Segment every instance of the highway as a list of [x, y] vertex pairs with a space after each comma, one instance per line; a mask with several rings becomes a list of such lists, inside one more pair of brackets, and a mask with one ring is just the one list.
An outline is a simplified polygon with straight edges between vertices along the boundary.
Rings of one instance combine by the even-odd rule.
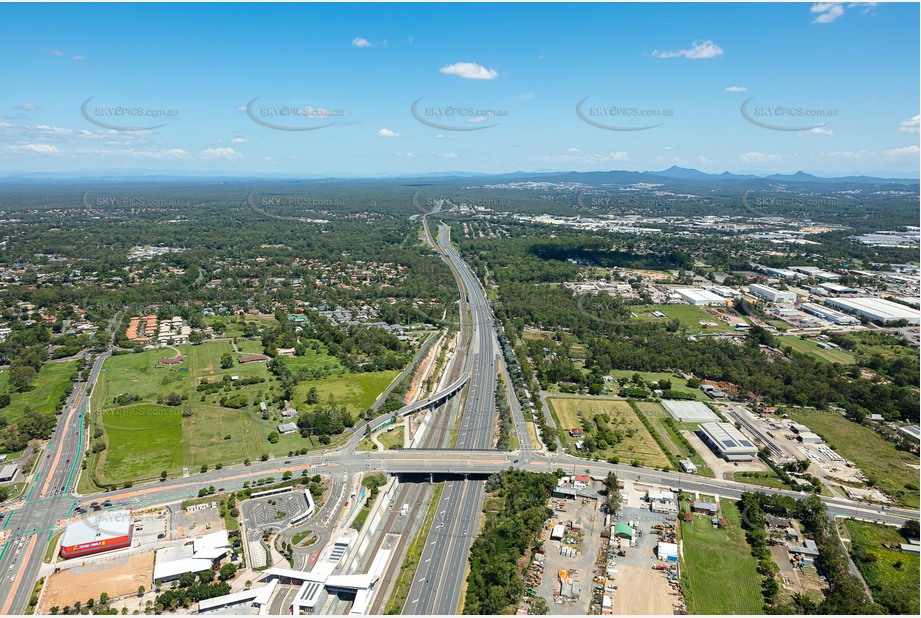
[[78, 384], [69, 397], [46, 449], [39, 453], [40, 460], [34, 478], [24, 499], [20, 500], [5, 517], [2, 529], [11, 535], [0, 551], [0, 614], [19, 613], [26, 607], [47, 546], [56, 528], [70, 516], [75, 503], [75, 497], [70, 493], [76, 480], [81, 460], [81, 451], [84, 440], [83, 420], [92, 386], [96, 382], [109, 351], [96, 357], [87, 381]]
[[[418, 615], [453, 614], [457, 612], [470, 547], [478, 531], [485, 485], [484, 480], [463, 480], [446, 481], [436, 512], [403, 613]], [[450, 261], [462, 282], [470, 310], [472, 339], [469, 351], [473, 358], [473, 371], [460, 420], [455, 447], [465, 449], [487, 449], [495, 446], [495, 391], [497, 379], [496, 349], [488, 303], [477, 279], [451, 243], [448, 226], [439, 226], [439, 244], [444, 256]]]
[[[38, 472], [25, 498], [12, 505], [1, 524], [10, 536], [0, 549], [0, 614], [21, 613], [26, 607], [51, 535], [69, 518], [76, 503], [85, 506], [107, 497], [115, 508], [157, 506], [197, 496], [200, 488], [214, 485], [227, 492], [243, 488], [244, 484], [268, 476], [280, 477], [286, 470], [346, 478], [371, 470], [410, 477], [432, 474], [448, 477], [403, 612], [415, 614], [452, 614], [457, 613], [470, 546], [478, 532], [483, 498], [483, 477], [513, 467], [548, 473], [560, 468], [570, 473], [586, 472], [600, 479], [613, 470], [621, 479], [737, 499], [745, 490], [801, 497], [805, 494], [692, 475], [634, 467], [532, 450], [521, 409], [513, 393], [508, 393], [520, 450], [508, 453], [495, 450], [495, 394], [498, 373], [505, 372], [489, 307], [481, 284], [450, 242], [447, 226], [440, 225], [437, 249], [450, 264], [459, 282], [461, 331], [456, 355], [445, 373], [449, 386], [432, 395], [423, 406], [412, 404], [399, 413], [428, 410], [430, 420], [423, 446], [430, 449], [455, 443], [447, 450], [406, 449], [389, 451], [355, 452], [355, 447], [365, 435], [359, 423], [343, 447], [279, 460], [227, 466], [219, 470], [76, 498], [73, 492], [85, 439], [83, 418], [88, 408], [88, 397], [110, 352], [96, 356], [88, 381], [79, 385], [70, 396], [47, 448], [39, 455]], [[882, 507], [839, 498], [823, 498], [830, 514], [898, 524], [920, 516], [917, 510]], [[422, 505], [421, 483], [408, 483], [405, 497]]]

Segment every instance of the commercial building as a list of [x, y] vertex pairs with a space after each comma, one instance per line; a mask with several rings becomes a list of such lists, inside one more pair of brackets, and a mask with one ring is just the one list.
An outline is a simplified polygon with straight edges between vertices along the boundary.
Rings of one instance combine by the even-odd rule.
[[697, 423], [718, 421], [719, 417], [705, 404], [697, 401], [671, 400], [662, 400], [662, 404], [673, 419], [679, 422]]
[[722, 297], [710, 291], [697, 288], [676, 288], [671, 291], [682, 300], [691, 305], [700, 306], [717, 306], [726, 304], [726, 300]]
[[677, 544], [665, 542], [657, 542], [656, 554], [659, 560], [666, 561], [678, 561], [678, 548]]
[[797, 297], [795, 293], [787, 291], [783, 291], [761, 284], [749, 284], [749, 293], [756, 297], [775, 303], [791, 303], [795, 302]]
[[217, 531], [195, 539], [190, 543], [180, 546], [170, 547], [155, 551], [154, 577], [154, 583], [160, 583], [178, 579], [186, 573], [194, 573], [213, 568], [231, 551], [228, 531]]
[[96, 513], [71, 523], [66, 529], [61, 541], [60, 554], [65, 559], [74, 558], [127, 547], [131, 545], [133, 528], [131, 510], [123, 509]]
[[750, 461], [756, 458], [758, 449], [746, 436], [731, 423], [718, 422], [700, 424], [700, 430], [704, 438], [715, 450], [722, 457], [728, 461]]
[[823, 444], [824, 442], [821, 437], [813, 432], [809, 431], [805, 431], [798, 434], [798, 438], [801, 442], [811, 444]]
[[813, 303], [801, 303], [800, 307], [803, 311], [839, 325], [855, 325], [860, 323], [859, 319], [839, 311]]
[[825, 301], [827, 305], [859, 316], [882, 325], [903, 320], [910, 325], [921, 325], [921, 312], [913, 308], [883, 299], [875, 298], [831, 298]]
[[741, 296], [741, 292], [727, 286], [712, 286], [705, 289], [711, 292], [725, 298], [735, 298]]
[[921, 441], [921, 426], [917, 425], [907, 425], [899, 428], [899, 431], [917, 440]]
[[18, 472], [18, 465], [14, 464], [10, 464], [3, 466], [0, 470], [0, 483], [12, 481], [16, 476]]
[[679, 462], [679, 463], [683, 471], [690, 474], [697, 474], [698, 470], [695, 464], [690, 460], [683, 460]]
[[764, 273], [772, 277], [777, 277], [785, 279], [792, 279], [803, 278], [804, 275], [789, 269], [779, 268], [771, 268], [767, 267], [763, 269]]
[[844, 295], [857, 294], [859, 291], [853, 288], [835, 283], [821, 283], [818, 287], [826, 291], [827, 295], [833, 296], [838, 295]]

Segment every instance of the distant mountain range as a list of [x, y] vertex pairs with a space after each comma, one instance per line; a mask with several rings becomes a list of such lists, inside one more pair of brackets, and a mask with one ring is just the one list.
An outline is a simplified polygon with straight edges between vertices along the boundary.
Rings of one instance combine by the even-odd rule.
[[296, 174], [273, 174], [245, 173], [230, 175], [223, 173], [205, 174], [201, 172], [174, 170], [169, 171], [134, 169], [87, 170], [72, 172], [14, 172], [0, 175], [0, 181], [64, 181], [86, 179], [102, 179], [164, 182], [195, 179], [230, 182], [248, 179], [312, 180], [329, 182], [363, 180], [372, 181], [439, 180], [441, 181], [475, 179], [479, 182], [570, 182], [591, 185], [621, 185], [641, 183], [660, 184], [674, 184], [677, 180], [684, 184], [740, 184], [772, 185], [778, 183], [795, 183], [799, 185], [919, 185], [919, 179], [860, 175], [833, 177], [818, 176], [801, 171], [791, 174], [754, 175], [725, 172], [718, 174], [702, 172], [696, 169], [673, 166], [661, 171], [634, 171], [620, 170], [581, 172], [570, 171], [556, 172], [530, 172], [520, 171], [498, 174], [459, 172], [443, 172], [424, 174], [395, 174], [376, 176]]

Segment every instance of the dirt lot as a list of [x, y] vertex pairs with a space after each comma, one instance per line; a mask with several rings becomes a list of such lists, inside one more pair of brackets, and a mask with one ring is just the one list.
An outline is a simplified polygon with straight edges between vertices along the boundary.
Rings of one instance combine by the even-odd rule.
[[662, 572], [651, 569], [654, 564], [659, 564], [654, 552], [658, 539], [651, 526], [658, 521], [669, 521], [669, 516], [652, 513], [647, 510], [628, 507], [623, 509], [624, 513], [621, 521], [639, 521], [638, 531], [644, 534], [637, 537], [637, 545], [628, 549], [626, 556], [617, 558], [617, 575], [613, 580], [617, 586], [617, 590], [613, 597], [613, 613], [617, 615], [664, 615], [673, 614], [673, 605], [680, 602], [680, 598], [670, 586], [666, 576]]
[[48, 615], [51, 607], [56, 606], [62, 608], [78, 601], [84, 603], [91, 598], [98, 599], [100, 593], [105, 592], [112, 598], [130, 594], [136, 594], [139, 586], [151, 587], [152, 582], [154, 551], [121, 557], [107, 561], [61, 571], [49, 577], [40, 612]]
[[210, 532], [225, 529], [217, 508], [192, 511], [185, 511], [174, 507], [172, 514], [172, 534], [170, 538], [174, 539], [192, 536], [198, 536]]
[[[580, 519], [583, 526], [582, 542], [578, 544], [566, 544], [556, 540], [549, 540], [551, 530], [545, 530], [543, 534], [546, 559], [543, 581], [535, 590], [537, 595], [545, 598], [549, 602], [551, 614], [575, 615], [586, 615], [592, 598], [592, 576], [596, 557], [601, 546], [600, 534], [603, 528], [604, 516], [600, 511], [598, 501], [589, 498], [583, 506], [581, 499], [573, 500], [565, 500], [553, 499], [552, 503], [564, 503], [565, 512], [557, 512], [551, 524], [563, 524]], [[580, 597], [575, 600], [563, 600], [561, 604], [553, 601], [560, 593], [561, 586], [557, 573], [562, 569], [578, 571], [582, 589]], [[568, 557], [560, 554], [560, 547], [575, 548], [582, 552], [579, 556]], [[567, 536], [571, 533], [567, 527]]]

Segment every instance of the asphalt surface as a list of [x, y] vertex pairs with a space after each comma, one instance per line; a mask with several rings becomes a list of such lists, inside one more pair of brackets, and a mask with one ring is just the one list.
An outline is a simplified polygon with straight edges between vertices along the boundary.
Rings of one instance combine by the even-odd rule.
[[26, 608], [48, 544], [55, 531], [71, 514], [75, 501], [71, 493], [78, 474], [84, 440], [83, 419], [87, 406], [87, 397], [101, 370], [104, 360], [109, 356], [108, 352], [97, 356], [87, 382], [78, 383], [69, 397], [48, 445], [40, 454], [37, 472], [25, 497], [4, 517], [2, 529], [9, 532], [10, 536], [0, 552], [0, 614], [19, 613]]

